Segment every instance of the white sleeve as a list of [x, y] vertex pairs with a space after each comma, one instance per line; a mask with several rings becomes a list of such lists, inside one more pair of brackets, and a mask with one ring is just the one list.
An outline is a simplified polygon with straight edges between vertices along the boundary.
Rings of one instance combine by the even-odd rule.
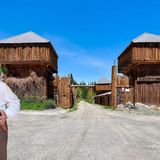
[[0, 87], [1, 91], [0, 91], [2, 96], [1, 99], [6, 102], [7, 108], [5, 112], [6, 113], [8, 118], [15, 116], [18, 112], [20, 108], [20, 100], [18, 98], [12, 91], [8, 86], [8, 85], [3, 82], [1, 82], [1, 86]]

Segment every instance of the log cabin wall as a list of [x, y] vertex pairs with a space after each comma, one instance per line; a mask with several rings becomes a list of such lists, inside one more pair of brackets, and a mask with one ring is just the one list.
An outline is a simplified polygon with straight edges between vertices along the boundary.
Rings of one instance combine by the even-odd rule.
[[118, 57], [118, 72], [123, 73], [126, 75], [129, 75], [130, 71], [138, 65], [145, 64], [160, 64], [160, 43], [131, 43], [129, 47]]
[[160, 60], [160, 43], [136, 43], [138, 44], [133, 44], [132, 55], [132, 59], [133, 61], [137, 61], [141, 62], [139, 61], [146, 63], [157, 62], [157, 64]]
[[37, 62], [46, 62], [50, 63], [50, 51], [49, 44], [0, 44], [0, 55], [1, 53], [0, 59], [0, 63], [7, 63], [11, 64], [19, 62], [17, 63]]
[[52, 70], [57, 73], [58, 69], [58, 60], [57, 62], [58, 57], [56, 53], [55, 55], [56, 52], [54, 48], [52, 46], [51, 48], [51, 44], [49, 47], [50, 53], [50, 63], [52, 63], [48, 66], [51, 66]]
[[120, 87], [118, 88], [123, 87], [129, 87], [129, 78], [127, 76], [123, 76], [117, 75], [117, 87]]
[[8, 70], [8, 75], [22, 78], [25, 77], [29, 76], [30, 72], [35, 71], [37, 75], [42, 76], [46, 75], [45, 74], [45, 69], [50, 69], [53, 73], [57, 72], [58, 69], [57, 64], [57, 58], [58, 58], [54, 51], [50, 45], [51, 44], [0, 44], [0, 64], [2, 64], [6, 66]]
[[8, 69], [8, 75], [6, 76], [10, 77], [14, 77], [21, 78], [28, 77], [33, 70], [37, 75], [37, 76], [42, 77], [40, 76], [46, 77], [46, 67], [43, 65], [6, 65], [7, 71]]
[[53, 75], [53, 73], [57, 73], [58, 71], [57, 63], [58, 59], [57, 53], [52, 45], [48, 40], [33, 32], [28, 32], [22, 34], [5, 39], [0, 41], [0, 63], [2, 66], [6, 66], [8, 73], [7, 72], [8, 77], [22, 78], [26, 78], [29, 77], [31, 72], [35, 72], [38, 77], [42, 77], [45, 78], [46, 82], [45, 84], [46, 92], [48, 98], [53, 98], [54, 96]]
[[111, 106], [111, 94], [107, 95], [93, 98], [95, 99], [95, 103], [98, 104], [107, 106]]
[[[149, 105], [153, 105], [160, 106], [160, 37], [156, 35], [150, 34], [146, 34], [146, 33], [133, 40], [130, 44], [118, 58], [118, 71], [128, 76], [129, 78], [129, 84], [131, 88], [132, 86], [133, 92], [132, 97], [134, 103], [138, 103], [136, 102], [143, 103]], [[127, 51], [130, 50], [130, 52]]]
[[137, 83], [136, 92], [136, 102], [145, 103], [143, 104], [153, 105], [160, 106], [160, 82], [155, 83], [151, 82], [150, 83], [148, 82], [142, 82], [144, 83], [140, 82], [142, 83]]
[[95, 86], [95, 90], [96, 94], [99, 94], [111, 91], [111, 84], [96, 84]]

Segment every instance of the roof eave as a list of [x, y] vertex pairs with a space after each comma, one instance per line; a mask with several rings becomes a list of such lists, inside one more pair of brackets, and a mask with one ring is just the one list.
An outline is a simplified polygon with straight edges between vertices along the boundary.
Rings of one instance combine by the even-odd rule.
[[118, 60], [122, 54], [123, 54], [134, 44], [132, 40], [127, 47], [122, 51], [118, 57]]

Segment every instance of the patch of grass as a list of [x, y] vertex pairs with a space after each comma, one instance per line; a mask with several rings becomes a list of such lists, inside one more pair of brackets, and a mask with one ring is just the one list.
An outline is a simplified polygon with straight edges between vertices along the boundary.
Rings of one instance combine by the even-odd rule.
[[94, 104], [99, 107], [103, 107], [104, 109], [108, 109], [113, 110], [112, 106], [108, 106], [104, 105]]
[[112, 106], [107, 106], [103, 105], [102, 104], [103, 108], [108, 109], [113, 109]]
[[35, 99], [37, 98], [32, 98], [30, 99], [21, 99], [21, 109], [24, 110], [39, 110], [50, 109], [54, 109], [56, 106], [54, 100], [49, 99], [45, 100]]
[[73, 106], [69, 111], [70, 112], [76, 111], [78, 108], [78, 104], [81, 100], [82, 99], [77, 99], [79, 100], [76, 100], [75, 104]]

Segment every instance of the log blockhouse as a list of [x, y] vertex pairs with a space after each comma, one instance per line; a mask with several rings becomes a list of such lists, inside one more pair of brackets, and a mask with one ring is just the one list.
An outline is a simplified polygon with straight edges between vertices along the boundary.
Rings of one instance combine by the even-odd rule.
[[133, 103], [139, 102], [142, 103], [149, 105], [160, 105], [160, 35], [156, 35], [148, 33], [144, 33], [137, 38], [132, 41], [131, 42], [127, 48], [122, 52], [118, 58], [118, 72], [127, 75], [129, 78], [129, 84], [133, 89]]
[[21, 78], [28, 77], [33, 70], [38, 76], [42, 76], [46, 78], [47, 90], [47, 97], [52, 98], [53, 98], [53, 89], [52, 82], [53, 78], [52, 76], [53, 74], [58, 72], [57, 61], [58, 61], [58, 57], [56, 52], [50, 41], [40, 36], [33, 32], [29, 32], [5, 39], [0, 41], [0, 63], [1, 65], [6, 67], [8, 71], [8, 76], [12, 76], [14, 77]]

